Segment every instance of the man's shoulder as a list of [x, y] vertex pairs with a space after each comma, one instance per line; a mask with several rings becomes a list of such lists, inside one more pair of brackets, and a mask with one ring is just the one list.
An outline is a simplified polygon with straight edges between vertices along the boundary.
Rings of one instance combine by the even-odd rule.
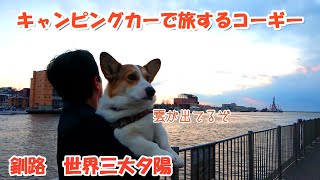
[[95, 120], [96, 121], [100, 123], [102, 123], [106, 125], [110, 125], [110, 123], [104, 119], [105, 118], [100, 115], [95, 113], [93, 116]]
[[94, 112], [84, 112], [80, 110], [78, 111], [71, 111], [63, 112], [61, 113], [59, 123], [61, 123], [61, 125], [70, 125], [74, 126], [87, 125], [93, 125], [106, 127], [110, 126], [109, 122], [108, 122], [102, 117]]
[[99, 123], [107, 123], [107, 121], [103, 121], [103, 118], [100, 116], [96, 114], [96, 109], [87, 104], [82, 104], [72, 103], [68, 102], [63, 108], [60, 117], [60, 121], [65, 121], [75, 123], [75, 124], [80, 123], [92, 123], [90, 122]]
[[88, 117], [81, 122], [84, 126], [89, 128], [90, 127], [97, 130], [101, 130], [103, 132], [107, 131], [109, 132], [113, 132], [113, 130], [110, 125], [111, 124], [104, 119], [104, 118], [97, 114], [93, 114], [92, 116]]

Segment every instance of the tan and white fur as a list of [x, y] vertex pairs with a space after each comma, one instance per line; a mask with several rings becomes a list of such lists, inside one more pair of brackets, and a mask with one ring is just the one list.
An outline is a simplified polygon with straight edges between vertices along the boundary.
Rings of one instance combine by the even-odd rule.
[[[151, 84], [151, 83], [158, 72], [162, 62], [158, 59], [152, 60], [144, 66], [134, 65], [123, 65], [118, 62], [109, 54], [103, 51], [100, 55], [100, 61], [101, 69], [105, 77], [108, 81], [108, 84], [102, 97], [99, 102], [99, 105], [96, 113], [102, 116], [108, 123], [113, 123], [121, 118], [135, 115], [147, 109], [153, 109], [153, 105], [156, 100], [155, 91]], [[122, 144], [128, 148], [137, 156], [143, 155], [147, 156], [164, 155], [170, 156], [175, 167], [183, 167], [183, 162], [177, 153], [173, 151], [170, 145], [167, 134], [161, 123], [153, 123], [153, 114], [151, 113], [142, 118], [121, 128], [116, 128], [114, 131], [114, 135], [119, 141]]]

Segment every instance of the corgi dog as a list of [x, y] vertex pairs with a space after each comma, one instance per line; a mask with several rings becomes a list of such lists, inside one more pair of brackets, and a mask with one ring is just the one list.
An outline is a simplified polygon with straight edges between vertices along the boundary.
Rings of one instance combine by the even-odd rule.
[[134, 155], [138, 157], [142, 155], [147, 156], [153, 156], [166, 155], [172, 157], [172, 162], [175, 167], [183, 167], [183, 161], [175, 151], [173, 151], [170, 145], [167, 134], [161, 123], [153, 123], [153, 105], [156, 100], [155, 90], [151, 84], [159, 70], [161, 65], [160, 59], [156, 59], [152, 60], [143, 66], [127, 64], [123, 65], [118, 62], [109, 54], [103, 51], [100, 55], [100, 63], [101, 69], [108, 83], [103, 95], [100, 99], [96, 113], [101, 116], [110, 123], [114, 130], [114, 136], [122, 144], [132, 151]]

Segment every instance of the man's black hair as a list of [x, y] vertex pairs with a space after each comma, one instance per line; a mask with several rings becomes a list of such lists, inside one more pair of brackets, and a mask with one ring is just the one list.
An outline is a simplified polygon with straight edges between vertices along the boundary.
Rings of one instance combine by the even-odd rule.
[[75, 102], [79, 102], [83, 103], [93, 95], [94, 78], [96, 77], [100, 80], [99, 72], [98, 67], [93, 56], [89, 51], [85, 50], [77, 50], [73, 51], [69, 51], [58, 56], [52, 59], [48, 65], [46, 73], [49, 81], [57, 92], [59, 96], [65, 100]]

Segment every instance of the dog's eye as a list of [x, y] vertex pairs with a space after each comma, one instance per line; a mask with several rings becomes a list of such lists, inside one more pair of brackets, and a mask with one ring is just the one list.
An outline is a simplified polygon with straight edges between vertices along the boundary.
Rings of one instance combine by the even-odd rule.
[[133, 74], [130, 74], [128, 77], [129, 80], [137, 80], [137, 76]]

